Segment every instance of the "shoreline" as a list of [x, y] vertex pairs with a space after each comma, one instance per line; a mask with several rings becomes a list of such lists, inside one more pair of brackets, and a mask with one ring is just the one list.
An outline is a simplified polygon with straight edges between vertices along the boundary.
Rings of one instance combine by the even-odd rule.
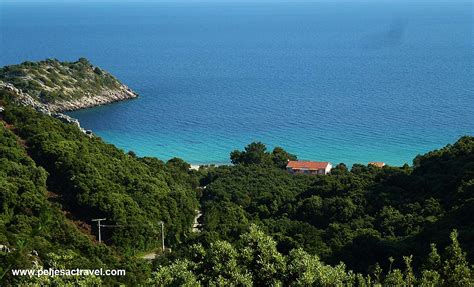
[[135, 99], [139, 97], [138, 93], [134, 92], [129, 88], [124, 85], [120, 91], [121, 92], [114, 92], [110, 91], [101, 95], [91, 96], [85, 96], [79, 99], [74, 99], [60, 102], [50, 103], [45, 104], [51, 111], [60, 113], [77, 111], [111, 104]]
[[106, 98], [101, 97], [98, 101], [97, 98], [87, 98], [90, 100], [84, 104], [84, 101], [77, 100], [68, 102], [63, 102], [59, 104], [43, 103], [32, 97], [32, 96], [10, 83], [6, 82], [0, 80], [0, 88], [14, 94], [15, 96], [14, 102], [23, 106], [28, 106], [39, 112], [60, 120], [65, 123], [75, 125], [85, 134], [92, 136], [92, 130], [86, 130], [81, 126], [80, 122], [77, 118], [69, 116], [65, 112], [91, 108], [114, 103], [133, 99], [138, 97], [138, 94], [134, 92], [127, 87], [126, 90], [128, 96], [119, 98], [116, 94], [113, 98]]
[[227, 164], [223, 163], [217, 163], [199, 164], [191, 164], [190, 162], [190, 166], [189, 170], [199, 170], [199, 168], [203, 167], [207, 167], [214, 166], [212, 167], [227, 166], [232, 166], [232, 164], [230, 163]]

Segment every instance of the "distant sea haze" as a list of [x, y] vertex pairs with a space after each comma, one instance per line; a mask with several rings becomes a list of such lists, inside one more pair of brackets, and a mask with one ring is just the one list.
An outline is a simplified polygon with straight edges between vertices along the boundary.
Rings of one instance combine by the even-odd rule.
[[58, 3], [16, 4], [11, 2], [0, 4], [0, 64], [4, 65], [49, 58], [72, 61], [84, 56], [113, 74], [141, 95], [135, 100], [69, 113], [103, 139], [125, 150], [132, 150], [141, 156], [155, 156], [165, 160], [178, 156], [193, 164], [229, 162], [229, 153], [254, 141], [261, 141], [269, 147], [280, 146], [304, 159], [349, 164], [382, 161], [392, 165], [410, 164], [415, 156], [456, 141], [461, 135], [474, 135], [474, 71], [472, 2], [366, 2], [332, 3], [328, 1], [307, 3], [126, 3]]

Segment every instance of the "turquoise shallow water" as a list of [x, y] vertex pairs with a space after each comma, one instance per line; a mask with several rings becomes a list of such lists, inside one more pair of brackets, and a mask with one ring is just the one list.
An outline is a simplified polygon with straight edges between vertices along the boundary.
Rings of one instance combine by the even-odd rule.
[[455, 141], [460, 135], [474, 135], [474, 101], [473, 8], [471, 2], [430, 3], [396, 1], [379, 3], [375, 2], [229, 4], [208, 3], [88, 4], [26, 4], [0, 3], [0, 65], [52, 57], [71, 61], [83, 56], [112, 73], [142, 96], [135, 100], [71, 113], [86, 128], [125, 150], [133, 150], [140, 155], [156, 156], [166, 160], [176, 155], [192, 163], [226, 163], [231, 150], [242, 147], [252, 141], [259, 140], [271, 147], [279, 145], [305, 159], [349, 163], [375, 161], [384, 161], [390, 164], [410, 163], [414, 156]]

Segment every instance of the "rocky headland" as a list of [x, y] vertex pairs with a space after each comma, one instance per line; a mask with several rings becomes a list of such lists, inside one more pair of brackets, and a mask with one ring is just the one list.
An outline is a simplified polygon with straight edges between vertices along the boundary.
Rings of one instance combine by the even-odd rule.
[[3, 88], [17, 91], [16, 94], [20, 95], [19, 102], [23, 104], [32, 106], [36, 109], [44, 109], [51, 113], [69, 111], [93, 107], [130, 99], [135, 98], [139, 95], [122, 83], [109, 73], [98, 67], [92, 65], [87, 59], [82, 58], [75, 62], [61, 62], [55, 59], [48, 59], [44, 61], [36, 62], [25, 62], [19, 65], [6, 66], [0, 69], [0, 78]]
[[139, 95], [120, 82], [108, 72], [90, 64], [88, 60], [82, 58], [75, 62], [62, 62], [50, 59], [38, 62], [25, 62], [19, 65], [6, 66], [0, 69], [0, 90], [6, 91], [16, 103], [25, 106], [29, 106], [40, 112], [54, 117], [64, 122], [76, 125], [86, 134], [92, 135], [91, 131], [83, 130], [78, 120], [67, 115], [62, 112], [94, 107], [120, 101], [135, 98]]

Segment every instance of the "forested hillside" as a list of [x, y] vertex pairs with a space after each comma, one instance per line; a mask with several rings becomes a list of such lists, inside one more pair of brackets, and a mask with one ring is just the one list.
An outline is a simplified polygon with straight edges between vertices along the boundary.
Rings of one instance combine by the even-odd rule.
[[[10, 253], [0, 256], [3, 272], [12, 266], [18, 268], [32, 263], [31, 254], [38, 252], [39, 260], [45, 260], [52, 253], [74, 251], [78, 258], [67, 263], [69, 267], [98, 268], [103, 266], [128, 268], [130, 283], [140, 279], [133, 276], [146, 276], [147, 267], [138, 261], [132, 257], [141, 251], [149, 251], [161, 246], [160, 220], [166, 225], [166, 246], [176, 246], [189, 234], [197, 205], [192, 179], [188, 175], [188, 165], [179, 160], [173, 160], [166, 163], [154, 158], [136, 158], [133, 153], [127, 154], [111, 145], [105, 143], [99, 138], [86, 136], [75, 125], [67, 124], [29, 108], [17, 106], [11, 103], [12, 96], [3, 91], [1, 101], [5, 109], [0, 118], [0, 141], [1, 163], [0, 168], [1, 244], [22, 252], [21, 256]], [[96, 243], [97, 228], [91, 226], [93, 218], [108, 218], [105, 223], [113, 226], [102, 230], [102, 237], [106, 245]]]
[[205, 175], [203, 183], [207, 185], [202, 195], [203, 222], [203, 239], [218, 238], [232, 241], [237, 240], [240, 233], [251, 223], [256, 223], [276, 239], [279, 250], [286, 254], [295, 248], [302, 248], [321, 257], [325, 262], [336, 264], [342, 260], [351, 269], [358, 272], [368, 272], [378, 263], [385, 267], [389, 266], [388, 257], [401, 258], [402, 254], [415, 254], [415, 267], [420, 265], [418, 261], [423, 255], [428, 253], [431, 241], [445, 247], [452, 229], [458, 229], [460, 242], [466, 249], [471, 261], [474, 255], [474, 223], [470, 219], [474, 206], [474, 137], [464, 137], [454, 144], [416, 158], [413, 166], [379, 168], [374, 166], [354, 165], [350, 170], [343, 164], [338, 165], [326, 176], [291, 175], [270, 160], [275, 153], [262, 152], [262, 144], [252, 144], [242, 153], [251, 154], [248, 158], [262, 157], [262, 159], [241, 162], [234, 166], [212, 168], [202, 171]]
[[[246, 286], [286, 285], [305, 286], [371, 286], [381, 283], [388, 286], [468, 286], [474, 283], [472, 269], [474, 228], [471, 217], [474, 207], [474, 137], [463, 137], [454, 144], [415, 158], [413, 166], [379, 168], [374, 166], [354, 165], [350, 170], [343, 164], [337, 165], [329, 175], [291, 175], [284, 170], [286, 161], [297, 157], [277, 147], [270, 153], [262, 143], [252, 143], [243, 151], [231, 152], [232, 166], [206, 167], [191, 172], [188, 164], [178, 158], [165, 162], [155, 158], [139, 158], [132, 152], [126, 153], [94, 136], [87, 136], [74, 124], [66, 124], [50, 116], [13, 103], [11, 91], [1, 90], [0, 105], [5, 109], [0, 114], [0, 243], [0, 279], [3, 286], [33, 283], [37, 286], [58, 284], [111, 285], [121, 283], [131, 286], [142, 284], [165, 286], [233, 285]], [[9, 271], [14, 268], [39, 268], [105, 268], [127, 269], [125, 277], [96, 277], [64, 279], [13, 277]], [[161, 251], [160, 220], [165, 224], [165, 242], [173, 251], [160, 255], [152, 264], [140, 258], [142, 252]], [[102, 234], [103, 243], [97, 242], [97, 228], [91, 221], [95, 218], [107, 218]], [[197, 208], [201, 210], [201, 232], [192, 233], [191, 229]]]
[[202, 197], [202, 231], [191, 243], [199, 242], [175, 255], [175, 259], [158, 269], [150, 280], [151, 285], [220, 285], [267, 286], [271, 285], [300, 286], [472, 286], [474, 282], [472, 267], [474, 228], [471, 215], [474, 210], [474, 137], [463, 137], [454, 144], [415, 158], [413, 167], [382, 167], [355, 165], [349, 170], [344, 164], [337, 165], [329, 175], [292, 175], [283, 170], [282, 159], [296, 158], [279, 147], [268, 153], [263, 143], [252, 143], [243, 150], [230, 153], [234, 166], [209, 167], [201, 169]]

